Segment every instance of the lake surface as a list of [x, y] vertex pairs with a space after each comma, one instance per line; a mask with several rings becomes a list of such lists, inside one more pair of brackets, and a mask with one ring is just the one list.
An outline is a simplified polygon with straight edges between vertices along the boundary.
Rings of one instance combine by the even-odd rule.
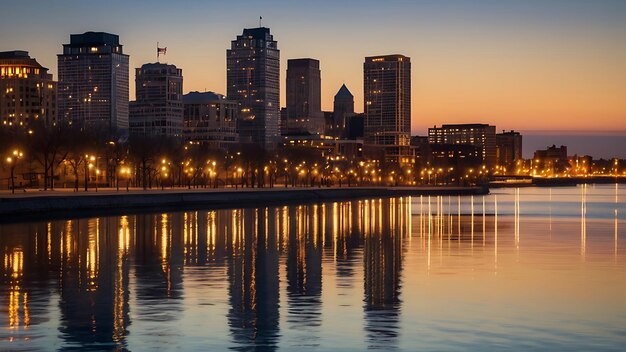
[[255, 350], [259, 351], [360, 350], [438, 351], [539, 350], [623, 351], [626, 347], [626, 186], [609, 185], [551, 188], [496, 189], [487, 197], [404, 197], [264, 208], [176, 212], [47, 221], [0, 225], [0, 350]]

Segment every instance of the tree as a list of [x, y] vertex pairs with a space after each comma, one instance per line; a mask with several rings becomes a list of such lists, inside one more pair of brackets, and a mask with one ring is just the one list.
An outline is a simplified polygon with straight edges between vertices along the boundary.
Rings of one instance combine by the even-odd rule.
[[42, 121], [36, 121], [31, 124], [27, 140], [28, 146], [28, 152], [32, 157], [36, 161], [42, 166], [44, 177], [44, 190], [50, 189], [54, 189], [54, 176], [56, 168], [64, 161], [70, 149], [74, 147], [73, 138], [73, 133], [75, 129], [69, 124], [59, 124], [47, 125]]

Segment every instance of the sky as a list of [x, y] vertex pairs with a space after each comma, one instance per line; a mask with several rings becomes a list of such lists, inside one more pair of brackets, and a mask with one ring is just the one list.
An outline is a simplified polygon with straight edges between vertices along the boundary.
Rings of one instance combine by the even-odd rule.
[[287, 59], [305, 57], [319, 58], [322, 72], [322, 109], [332, 110], [333, 96], [344, 82], [355, 96], [355, 110], [363, 111], [363, 62], [365, 56], [399, 53], [412, 57], [412, 133], [425, 134], [427, 128], [444, 123], [488, 123], [496, 125], [498, 130], [551, 131], [555, 134], [575, 134], [580, 133], [626, 135], [626, 0], [462, 0], [450, 1], [398, 0], [234, 1], [179, 1], [145, 0], [72, 1], [66, 0], [12, 1], [0, 0], [0, 50], [26, 50], [56, 76], [56, 56], [72, 34], [88, 31], [105, 31], [119, 35], [131, 64], [131, 100], [134, 96], [134, 68], [155, 60], [156, 43], [168, 48], [162, 60], [184, 69], [184, 92], [207, 90], [226, 93], [226, 49], [244, 27], [257, 27], [259, 16], [263, 16], [263, 26], [269, 27], [281, 51], [281, 106], [285, 105], [285, 75]]

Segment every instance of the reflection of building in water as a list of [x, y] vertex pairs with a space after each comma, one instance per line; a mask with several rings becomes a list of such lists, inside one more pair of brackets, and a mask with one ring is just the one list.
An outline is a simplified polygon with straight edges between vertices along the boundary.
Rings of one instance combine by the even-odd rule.
[[369, 346], [387, 349], [394, 347], [398, 335], [400, 310], [400, 295], [402, 260], [402, 242], [404, 237], [410, 234], [410, 214], [406, 209], [410, 204], [410, 198], [406, 199], [396, 199], [376, 200], [365, 206], [365, 222], [364, 233], [365, 237], [364, 252], [365, 280], [364, 284], [365, 290], [365, 326]]
[[[135, 277], [137, 284], [135, 290], [138, 304], [136, 308], [140, 317], [148, 317], [153, 320], [171, 321], [177, 317], [177, 313], [180, 309], [180, 300], [182, 296], [182, 279], [184, 258], [183, 233], [182, 229], [184, 214], [180, 213], [172, 214], [151, 214], [147, 215], [141, 214], [136, 216], [135, 250], [134, 254], [135, 262]], [[159, 309], [155, 310], [154, 305], [158, 305]]]
[[279, 302], [278, 249], [276, 233], [275, 210], [261, 209], [234, 210], [232, 248], [230, 263], [228, 267], [229, 293], [231, 307], [228, 316], [228, 320], [234, 342], [243, 348], [252, 345], [267, 350], [275, 350], [279, 335]]
[[123, 348], [126, 329], [129, 323], [128, 312], [128, 288], [129, 272], [127, 260], [127, 239], [130, 235], [128, 229], [128, 220], [124, 218], [94, 218], [96, 219], [68, 221], [62, 239], [62, 259], [60, 271], [60, 281], [61, 297], [60, 306], [61, 318], [60, 331], [68, 348], [72, 347]]
[[[366, 200], [360, 200], [351, 202], [333, 203], [326, 206], [331, 210], [327, 217], [327, 223], [332, 225], [332, 236], [334, 240], [331, 243], [334, 247], [337, 275], [339, 277], [351, 277], [354, 275], [355, 263], [355, 250], [359, 248], [363, 245], [363, 233], [364, 221], [363, 216], [365, 212], [365, 208], [369, 206], [370, 201]], [[350, 280], [340, 280], [339, 285], [350, 285]]]
[[0, 314], [0, 325], [7, 327], [5, 331], [1, 333], [0, 340], [10, 339], [14, 341], [27, 340], [31, 338], [29, 330], [33, 327], [43, 322], [49, 308], [48, 301], [49, 284], [48, 273], [51, 267], [49, 259], [48, 249], [50, 232], [47, 224], [40, 223], [36, 224], [29, 224], [26, 232], [22, 226], [12, 225], [5, 225], [0, 228], [0, 259], [2, 263], [0, 270], [0, 309], [7, 314]]
[[293, 328], [303, 333], [303, 343], [308, 344], [308, 340], [314, 344], [318, 343], [316, 334], [311, 329], [321, 325], [322, 262], [322, 226], [324, 214], [324, 209], [318, 205], [303, 205], [289, 207], [289, 218], [286, 267], [287, 277], [287, 293], [288, 315], [287, 320]]

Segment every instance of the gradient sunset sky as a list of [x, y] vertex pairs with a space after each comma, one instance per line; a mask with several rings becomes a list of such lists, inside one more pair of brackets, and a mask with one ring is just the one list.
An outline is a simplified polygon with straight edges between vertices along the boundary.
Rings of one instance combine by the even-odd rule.
[[210, 90], [223, 94], [226, 90], [226, 49], [244, 27], [257, 27], [259, 16], [263, 16], [263, 26], [270, 27], [281, 51], [281, 106], [285, 104], [285, 72], [287, 58], [312, 57], [320, 60], [322, 72], [322, 109], [331, 111], [334, 94], [344, 82], [355, 96], [356, 111], [363, 111], [363, 60], [365, 56], [400, 53], [412, 59], [412, 128], [414, 133], [423, 133], [434, 124], [479, 122], [495, 124], [500, 129], [594, 132], [609, 131], [620, 133], [626, 130], [626, 0], [397, 1], [328, 1], [164, 1], [160, 0], [122, 1], [2, 1], [0, 50], [26, 50], [57, 77], [56, 58], [70, 34], [88, 31], [103, 31], [119, 34], [126, 53], [130, 55], [131, 99], [134, 99], [134, 68], [155, 60], [156, 41], [169, 49], [162, 61], [174, 64], [183, 69], [185, 92]]

